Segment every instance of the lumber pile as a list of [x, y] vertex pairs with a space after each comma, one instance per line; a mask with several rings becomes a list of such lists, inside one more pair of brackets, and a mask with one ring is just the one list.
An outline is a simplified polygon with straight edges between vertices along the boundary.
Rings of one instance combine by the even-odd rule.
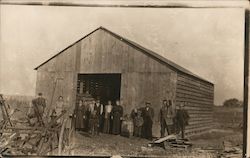
[[224, 141], [223, 144], [224, 149], [222, 153], [221, 152], [220, 157], [225, 158], [235, 158], [242, 157], [242, 150], [240, 147], [234, 146], [231, 142], [227, 141]]
[[173, 148], [186, 149], [192, 146], [192, 144], [187, 140], [189, 139], [183, 139], [179, 138], [175, 135], [168, 135], [168, 136], [161, 138], [157, 139], [151, 143], [148, 144], [148, 146], [152, 147], [156, 145], [161, 146], [165, 149]]
[[[40, 155], [47, 155], [47, 154], [52, 152], [54, 149], [59, 148], [61, 152], [63, 146], [61, 145], [65, 143], [61, 140], [64, 140], [65, 136], [64, 129], [62, 129], [63, 125], [58, 123], [57, 124], [57, 120], [61, 118], [65, 113], [65, 111], [58, 116], [57, 116], [49, 121], [45, 124], [41, 126], [38, 123], [33, 126], [24, 126], [20, 127], [14, 126], [10, 126], [12, 125], [9, 117], [1, 123], [0, 128], [0, 154], [7, 155], [25, 155], [29, 154]], [[60, 137], [58, 139], [58, 137], [60, 133]]]

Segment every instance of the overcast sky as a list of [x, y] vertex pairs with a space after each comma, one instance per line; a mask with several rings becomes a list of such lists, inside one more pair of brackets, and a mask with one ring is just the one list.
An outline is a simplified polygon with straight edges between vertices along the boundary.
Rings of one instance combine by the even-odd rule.
[[0, 61], [0, 93], [8, 94], [35, 95], [36, 72], [34, 68], [67, 46], [99, 26], [103, 26], [112, 31], [119, 34], [148, 48], [184, 67], [215, 84], [215, 104], [221, 104], [226, 99], [234, 97], [242, 100], [243, 92], [243, 64], [244, 42], [244, 9], [179, 9], [173, 8], [169, 9], [135, 8], [106, 8], [60, 7], [38, 6], [13, 6], [3, 5], [0, 9], [1, 22]]

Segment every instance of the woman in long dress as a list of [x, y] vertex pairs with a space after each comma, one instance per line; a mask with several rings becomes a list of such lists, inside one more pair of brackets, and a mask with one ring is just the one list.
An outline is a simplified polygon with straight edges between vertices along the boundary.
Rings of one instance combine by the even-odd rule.
[[110, 116], [112, 109], [111, 101], [108, 101], [108, 105], [105, 106], [104, 121], [103, 133], [109, 133], [110, 131], [110, 120], [111, 114]]
[[95, 102], [94, 100], [87, 100], [89, 101], [86, 100], [87, 107], [86, 112], [86, 126], [85, 124], [86, 131], [90, 132], [91, 123], [90, 120], [91, 114], [92, 114], [94, 110]]
[[113, 123], [112, 126], [113, 124], [112, 129], [112, 133], [116, 135], [119, 134], [120, 134], [121, 130], [121, 121], [123, 114], [123, 108], [120, 104], [120, 102], [121, 101], [117, 100], [115, 105], [112, 109], [111, 116], [113, 118], [112, 121]]
[[84, 104], [82, 100], [79, 101], [78, 109], [76, 111], [76, 129], [78, 130], [82, 130], [80, 131], [84, 130], [85, 126], [85, 119], [86, 117], [85, 116], [86, 112], [85, 101]]

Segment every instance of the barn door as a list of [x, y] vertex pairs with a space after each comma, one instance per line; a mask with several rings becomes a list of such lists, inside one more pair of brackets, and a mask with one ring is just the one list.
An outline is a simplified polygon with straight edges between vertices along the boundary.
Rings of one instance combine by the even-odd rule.
[[120, 98], [121, 76], [120, 74], [81, 74], [78, 76], [77, 91], [77, 95], [80, 97], [87, 92], [92, 95], [92, 97], [96, 98], [100, 98], [101, 102], [105, 104], [109, 100], [113, 101]]

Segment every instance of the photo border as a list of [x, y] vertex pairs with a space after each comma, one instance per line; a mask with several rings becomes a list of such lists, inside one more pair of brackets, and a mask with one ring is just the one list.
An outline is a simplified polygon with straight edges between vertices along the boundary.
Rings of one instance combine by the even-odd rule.
[[[113, 4], [115, 5], [109, 4], [84, 4], [84, 0], [79, 3], [62, 2], [58, 2], [59, 0], [50, 1], [46, 3], [43, 2], [45, 1], [40, 0], [34, 1], [36, 0], [20, 1], [2, 0], [1, 2], [0, 0], [0, 5], [11, 5], [46, 6], [51, 6], [74, 7], [106, 7], [115, 8], [119, 7], [136, 8], [189, 8], [196, 9], [209, 8], [213, 9], [214, 8], [218, 9], [227, 8], [240, 8], [245, 9], [245, 20], [244, 47], [244, 85], [243, 90], [244, 94], [243, 103], [243, 148], [242, 157], [247, 158], [249, 158], [250, 156], [250, 142], [248, 142], [248, 133], [250, 133], [250, 129], [248, 129], [248, 115], [248, 110], [249, 84], [248, 86], [249, 80], [249, 57], [250, 45], [249, 38], [250, 25], [249, 27], [250, 15], [250, 10], [249, 1], [242, 1], [244, 2], [248, 2], [248, 6], [241, 5], [237, 6], [226, 6], [228, 5], [222, 6], [218, 5], [206, 6], [206, 4], [199, 4], [198, 6], [192, 5], [182, 5], [178, 3], [193, 1], [192, 0], [180, 1], [169, 0], [165, 0], [165, 2], [169, 2], [169, 4], [165, 5], [159, 4], [161, 5], [148, 5], [142, 2], [145, 2], [141, 0], [141, 4], [137, 5], [121, 5]], [[18, 158], [25, 157], [52, 157], [50, 156], [33, 156], [29, 155], [25, 156], [19, 156], [15, 155], [12, 156], [8, 155], [8, 157], [20, 157]], [[95, 156], [79, 156], [82, 157], [97, 157]], [[203, 0], [197, 0], [197, 2], [203, 2]], [[104, 1], [98, 0], [96, 1], [105, 2], [105, 0]], [[234, 0], [232, 1], [239, 2], [241, 1]], [[209, 2], [214, 3], [214, 0]], [[228, 1], [226, 0], [223, 2], [225, 3]], [[126, 1], [129, 2], [128, 0]], [[155, 1], [158, 2], [160, 1]], [[73, 156], [68, 156], [71, 157]], [[134, 156], [129, 156], [132, 157]]]

